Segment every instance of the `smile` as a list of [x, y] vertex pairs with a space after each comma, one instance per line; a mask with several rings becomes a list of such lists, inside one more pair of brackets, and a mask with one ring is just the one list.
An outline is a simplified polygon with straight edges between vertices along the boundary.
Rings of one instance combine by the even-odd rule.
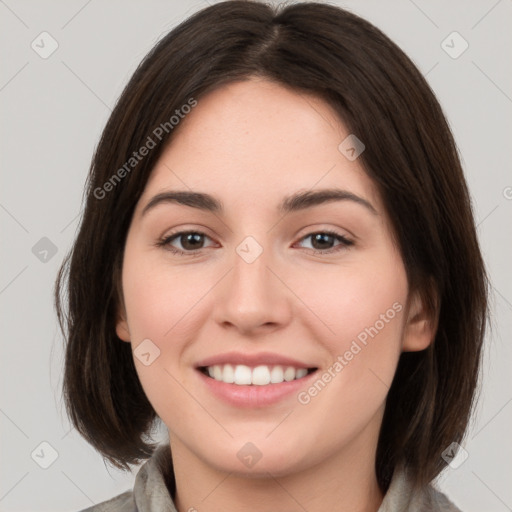
[[318, 364], [299, 360], [280, 354], [264, 352], [250, 354], [238, 352], [221, 353], [198, 361], [195, 365], [196, 372], [209, 394], [234, 407], [251, 408], [259, 408], [266, 407], [279, 403], [283, 400], [292, 400], [303, 389], [308, 386], [319, 368]]
[[218, 364], [199, 368], [204, 374], [217, 381], [240, 386], [264, 386], [302, 379], [315, 370], [315, 368], [297, 368], [293, 366], [271, 365], [260, 365], [253, 367], [241, 364], [236, 365], [228, 364]]

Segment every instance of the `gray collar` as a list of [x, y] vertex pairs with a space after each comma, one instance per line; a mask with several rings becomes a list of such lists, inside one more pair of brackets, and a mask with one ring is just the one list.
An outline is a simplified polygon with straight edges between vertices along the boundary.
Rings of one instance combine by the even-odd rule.
[[[168, 443], [158, 447], [151, 458], [146, 461], [140, 468], [136, 477], [133, 491], [128, 491], [107, 502], [92, 507], [82, 512], [177, 512], [173, 499], [175, 492], [175, 486], [170, 447]], [[461, 512], [445, 495], [430, 485], [418, 491], [414, 491], [404, 470], [396, 468], [391, 483], [378, 512]], [[168, 490], [166, 480], [169, 486]]]

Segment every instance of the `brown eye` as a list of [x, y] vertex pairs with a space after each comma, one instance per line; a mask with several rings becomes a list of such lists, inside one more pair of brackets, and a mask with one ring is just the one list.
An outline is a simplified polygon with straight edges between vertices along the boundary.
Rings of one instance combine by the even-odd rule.
[[[157, 245], [177, 254], [192, 254], [206, 247], [205, 242], [209, 237], [203, 233], [199, 232], [180, 232], [169, 236], [165, 237], [158, 242]], [[213, 246], [213, 243], [209, 244]]]
[[321, 250], [332, 248], [333, 243], [334, 244], [335, 240], [334, 236], [328, 234], [322, 233], [319, 233], [312, 235], [312, 244], [313, 248]]
[[342, 235], [335, 232], [327, 231], [323, 231], [321, 232], [311, 233], [302, 238], [301, 241], [311, 240], [310, 247], [304, 247], [321, 252], [334, 252], [353, 245], [353, 242]]
[[177, 237], [180, 241], [182, 246], [185, 250], [193, 250], [201, 248], [204, 243], [204, 235], [197, 233], [188, 233], [186, 234], [182, 234]]

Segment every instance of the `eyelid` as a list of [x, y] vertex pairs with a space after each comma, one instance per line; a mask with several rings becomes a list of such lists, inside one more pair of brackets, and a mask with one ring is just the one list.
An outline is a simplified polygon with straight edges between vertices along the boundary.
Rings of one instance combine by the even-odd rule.
[[[342, 228], [338, 226], [334, 226], [328, 223], [321, 223], [317, 223], [311, 224], [301, 228], [297, 233], [298, 239], [302, 239], [306, 236], [317, 233], [330, 233], [334, 235], [342, 237], [351, 241], [356, 242], [359, 238], [351, 231], [346, 228]], [[304, 233], [302, 235], [299, 233]]]

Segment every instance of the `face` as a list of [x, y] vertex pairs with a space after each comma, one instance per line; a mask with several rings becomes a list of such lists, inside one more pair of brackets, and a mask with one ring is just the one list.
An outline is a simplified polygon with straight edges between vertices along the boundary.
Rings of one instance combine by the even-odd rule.
[[[335, 456], [359, 455], [375, 449], [386, 396], [402, 350], [423, 350], [431, 340], [419, 301], [409, 295], [405, 267], [392, 239], [391, 225], [375, 186], [347, 147], [339, 144], [350, 134], [327, 104], [318, 99], [257, 78], [221, 87], [203, 98], [184, 120], [154, 169], [134, 213], [126, 242], [121, 281], [125, 305], [117, 325], [117, 336], [132, 344], [137, 372], [148, 399], [169, 430], [172, 448], [212, 467], [230, 472], [283, 475], [306, 469]], [[177, 192], [199, 193], [203, 196], [169, 195]]]

